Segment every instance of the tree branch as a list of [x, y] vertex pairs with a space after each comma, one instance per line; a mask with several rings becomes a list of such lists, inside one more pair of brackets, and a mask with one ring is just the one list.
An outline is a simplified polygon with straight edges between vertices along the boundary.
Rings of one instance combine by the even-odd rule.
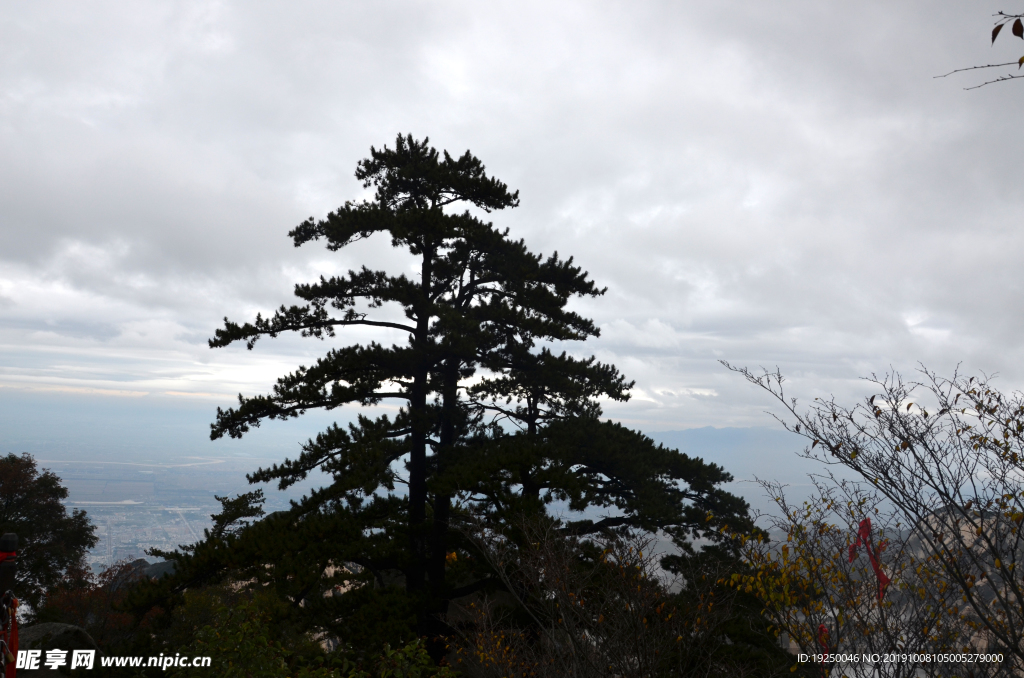
[[1006, 62], [1008, 63], [996, 64], [992, 64], [981, 66], [975, 66], [953, 70], [943, 75], [933, 76], [933, 79], [944, 78], [950, 75], [961, 72], [973, 70], [1015, 65], [1019, 62]]

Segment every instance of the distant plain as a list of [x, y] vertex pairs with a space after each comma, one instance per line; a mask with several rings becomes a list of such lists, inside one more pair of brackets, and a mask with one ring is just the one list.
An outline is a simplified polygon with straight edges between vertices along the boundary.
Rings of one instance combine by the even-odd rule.
[[[230, 496], [251, 490], [245, 474], [298, 454], [301, 443], [334, 421], [346, 423], [351, 411], [313, 412], [293, 421], [267, 423], [239, 440], [210, 441], [208, 431], [219, 403], [171, 397], [121, 397], [0, 389], [0, 454], [32, 453], [42, 467], [57, 473], [69, 491], [68, 505], [87, 511], [99, 527], [100, 542], [89, 558], [97, 570], [124, 556], [142, 557], [145, 548], [172, 548], [200, 537], [218, 506], [215, 496]], [[735, 477], [728, 490], [744, 497], [758, 513], [772, 513], [775, 508], [755, 479], [780, 481], [788, 485], [788, 498], [801, 501], [812, 491], [808, 474], [824, 472], [823, 465], [799, 457], [805, 442], [765, 415], [766, 426], [746, 428], [695, 428], [672, 431], [644, 431], [658, 442], [722, 466]], [[321, 475], [282, 492], [264, 484], [267, 511], [280, 510], [325, 479]]]

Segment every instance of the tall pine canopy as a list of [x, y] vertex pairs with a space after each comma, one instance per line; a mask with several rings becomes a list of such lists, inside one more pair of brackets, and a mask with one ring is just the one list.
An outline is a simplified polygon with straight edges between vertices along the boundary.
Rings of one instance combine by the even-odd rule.
[[[300, 303], [241, 325], [227, 320], [210, 341], [211, 348], [243, 342], [250, 351], [261, 337], [293, 331], [331, 346], [319, 361], [280, 378], [270, 395], [239, 397], [238, 407], [218, 411], [211, 438], [241, 437], [265, 420], [297, 417], [309, 410], [357, 404], [365, 408], [355, 424], [333, 425], [303, 445], [300, 455], [250, 475], [251, 482], [276, 481], [283, 489], [319, 469], [332, 481], [285, 511], [242, 527], [229, 524], [237, 517], [258, 517], [257, 492], [229, 502], [206, 541], [178, 555], [177, 589], [228, 576], [265, 581], [294, 603], [305, 625], [353, 643], [371, 643], [413, 633], [430, 636], [444, 631], [443, 619], [451, 600], [498, 584], [465, 536], [467, 522], [506, 528], [524, 515], [586, 510], [586, 515], [564, 527], [582, 533], [631, 527], [666, 533], [688, 553], [693, 537], [714, 537], [719, 524], [745, 525], [747, 504], [718, 487], [732, 478], [721, 468], [658, 445], [641, 434], [602, 419], [598, 399], [626, 400], [631, 386], [614, 367], [562, 351], [600, 333], [592, 321], [569, 309], [571, 299], [604, 294], [572, 259], [532, 254], [523, 243], [475, 215], [518, 206], [518, 194], [490, 175], [471, 152], [455, 158], [409, 136], [398, 136], [393, 148], [374, 149], [357, 166], [356, 177], [374, 191], [373, 200], [345, 204], [322, 220], [308, 219], [289, 233], [296, 247], [320, 240], [333, 252], [369, 237], [383, 237], [415, 259], [416, 275], [363, 268], [295, 287]], [[360, 326], [387, 328], [403, 337], [394, 345], [345, 343], [347, 330]], [[392, 416], [373, 407], [384, 403], [399, 407]]]

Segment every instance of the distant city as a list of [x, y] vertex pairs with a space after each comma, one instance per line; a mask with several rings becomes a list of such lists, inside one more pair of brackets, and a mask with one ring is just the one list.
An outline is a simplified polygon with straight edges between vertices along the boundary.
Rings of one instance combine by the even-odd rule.
[[[221, 506], [214, 496], [232, 496], [252, 489], [245, 481], [245, 473], [254, 471], [259, 464], [253, 460], [187, 458], [157, 462], [74, 461], [40, 459], [39, 465], [56, 473], [69, 490], [68, 507], [85, 510], [97, 528], [98, 542], [86, 559], [96, 574], [119, 560], [143, 558], [152, 562], [160, 559], [146, 554], [153, 548], [169, 551], [198, 541], [212, 524], [211, 515], [219, 512]], [[288, 507], [288, 499], [301, 497], [303, 487], [283, 493], [273, 488], [265, 489], [268, 499], [264, 509], [270, 512]]]

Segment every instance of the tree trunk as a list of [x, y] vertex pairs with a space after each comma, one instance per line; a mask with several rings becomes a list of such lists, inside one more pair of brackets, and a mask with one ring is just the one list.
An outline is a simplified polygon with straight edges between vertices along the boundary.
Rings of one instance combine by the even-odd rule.
[[409, 504], [408, 516], [412, 563], [407, 574], [406, 589], [411, 592], [423, 590], [425, 583], [425, 562], [424, 525], [426, 521], [427, 490], [426, 485], [426, 444], [428, 423], [426, 413], [427, 385], [430, 357], [426, 354], [429, 345], [430, 297], [432, 278], [433, 248], [424, 248], [421, 270], [421, 298], [417, 312], [417, 324], [413, 344], [421, 356], [415, 370], [410, 403], [410, 423]]

